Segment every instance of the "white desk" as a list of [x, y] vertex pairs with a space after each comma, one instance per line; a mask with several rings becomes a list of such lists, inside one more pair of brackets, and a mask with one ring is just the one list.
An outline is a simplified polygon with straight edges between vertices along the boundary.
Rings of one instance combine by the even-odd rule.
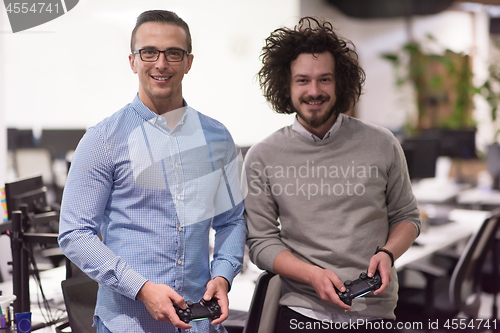
[[457, 197], [457, 203], [467, 205], [475, 206], [479, 207], [487, 205], [490, 206], [496, 206], [494, 205], [500, 206], [500, 191], [496, 191], [489, 188], [474, 188], [468, 190], [462, 191]]
[[441, 250], [468, 238], [479, 229], [482, 223], [486, 218], [489, 212], [485, 211], [465, 210], [457, 209], [451, 211], [449, 217], [452, 222], [437, 226], [430, 226], [428, 231], [420, 234], [416, 241], [422, 245], [418, 246], [411, 246], [401, 257], [396, 260], [395, 265], [399, 271], [406, 265], [412, 262], [423, 259], [430, 256], [437, 251]]
[[429, 178], [427, 179], [423, 179], [417, 182], [412, 183], [412, 187], [413, 193], [419, 203], [433, 203], [440, 204], [445, 203], [455, 198], [463, 191], [470, 187], [468, 184], [457, 184], [453, 179], [447, 179]]
[[[41, 272], [40, 275], [45, 296], [49, 302], [52, 312], [53, 319], [65, 317], [64, 307], [64, 299], [62, 294], [61, 283], [65, 278], [66, 274], [66, 268], [63, 266], [60, 267]], [[45, 309], [41, 310], [38, 305], [38, 301], [43, 307], [43, 301], [41, 297], [39, 288], [32, 276], [30, 279], [30, 304], [32, 315], [32, 324], [34, 325], [46, 322], [47, 317], [44, 319]], [[12, 281], [7, 281], [0, 284], [0, 288], [5, 296], [12, 295], [13, 293], [13, 288]], [[50, 333], [55, 332], [55, 327], [48, 327], [35, 331], [39, 333]]]
[[[457, 209], [451, 211], [449, 217], [452, 222], [447, 223], [439, 226], [430, 226], [428, 231], [420, 235], [417, 240], [422, 246], [413, 246], [399, 258], [396, 260], [395, 265], [398, 270], [402, 269], [408, 264], [428, 257], [437, 251], [444, 249], [454, 244], [467, 239], [476, 231], [477, 231], [487, 216], [489, 212]], [[248, 268], [244, 274], [240, 274], [234, 280], [231, 292], [229, 294], [230, 308], [237, 310], [248, 311], [257, 278], [262, 271], [254, 265], [250, 263]]]

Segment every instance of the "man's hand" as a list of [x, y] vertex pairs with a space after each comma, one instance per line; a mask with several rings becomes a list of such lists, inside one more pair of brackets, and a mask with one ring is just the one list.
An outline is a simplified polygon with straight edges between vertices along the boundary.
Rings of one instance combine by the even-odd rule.
[[218, 303], [221, 309], [221, 314], [219, 318], [213, 320], [212, 324], [220, 324], [228, 318], [229, 306], [229, 301], [227, 296], [229, 288], [229, 283], [225, 278], [218, 276], [208, 282], [206, 287], [206, 291], [203, 297], [204, 300], [208, 301], [214, 297], [218, 298]]
[[381, 275], [382, 284], [380, 288], [374, 291], [374, 295], [378, 295], [384, 292], [388, 288], [389, 284], [392, 280], [391, 273], [391, 266], [392, 262], [391, 259], [387, 253], [381, 251], [374, 255], [370, 260], [369, 267], [367, 273], [369, 277], [373, 277], [377, 269]]
[[339, 278], [336, 273], [305, 262], [299, 259], [288, 250], [284, 250], [277, 255], [273, 264], [273, 270], [276, 274], [287, 277], [294, 280], [311, 285], [322, 300], [333, 304], [345, 310], [351, 310], [351, 307], [342, 302], [336, 292], [334, 286], [342, 292], [345, 292], [345, 287]]
[[318, 267], [317, 266], [311, 275], [311, 284], [315, 290], [322, 300], [331, 303], [340, 307], [346, 310], [351, 310], [350, 306], [341, 301], [334, 287], [335, 286], [339, 291], [343, 292], [345, 291], [345, 287], [342, 282], [337, 275], [337, 274], [332, 271]]
[[156, 320], [169, 323], [178, 328], [185, 329], [190, 329], [192, 326], [180, 320], [172, 304], [175, 303], [181, 308], [186, 309], [186, 304], [182, 296], [177, 293], [167, 285], [163, 284], [158, 284], [148, 281], [143, 286], [137, 295], [137, 299], [143, 302], [151, 316]]

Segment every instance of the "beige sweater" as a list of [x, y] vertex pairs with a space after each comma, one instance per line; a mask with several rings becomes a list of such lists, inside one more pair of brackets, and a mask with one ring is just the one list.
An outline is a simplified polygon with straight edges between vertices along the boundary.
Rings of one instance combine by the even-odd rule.
[[[413, 222], [419, 232], [420, 224], [416, 199], [413, 195], [403, 152], [396, 138], [387, 130], [341, 114], [343, 119], [341, 128], [330, 138], [320, 141], [309, 140], [288, 127], [283, 128], [250, 149], [245, 160], [245, 168], [248, 190], [245, 200], [246, 214], [249, 232], [247, 243], [249, 247], [251, 260], [262, 269], [272, 271], [274, 259], [282, 250], [290, 249], [300, 260], [334, 271], [342, 281], [356, 279], [362, 271], [366, 271], [377, 246], [384, 246], [391, 226], [403, 221]], [[282, 305], [303, 307], [340, 314], [394, 319], [398, 285], [396, 271], [394, 267], [391, 286], [380, 296], [371, 295], [353, 301], [352, 311], [346, 313], [341, 309], [320, 299], [310, 285], [283, 278], [283, 295], [280, 301]]]

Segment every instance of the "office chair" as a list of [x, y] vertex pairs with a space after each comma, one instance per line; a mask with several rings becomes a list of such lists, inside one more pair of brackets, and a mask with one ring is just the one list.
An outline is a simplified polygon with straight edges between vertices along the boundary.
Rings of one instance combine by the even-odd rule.
[[279, 306], [279, 300], [281, 296], [281, 281], [279, 275], [266, 271], [261, 274], [257, 280], [256, 285], [249, 310], [243, 333], [273, 333]]
[[70, 328], [72, 333], [96, 333], [96, 328], [92, 326], [95, 306], [97, 299], [98, 283], [93, 280], [84, 273], [76, 266], [70, 260], [66, 259], [66, 279], [61, 283], [66, 309], [68, 316], [68, 321], [55, 328], [57, 333], [67, 332], [66, 328]]
[[[480, 305], [481, 283], [482, 266], [488, 253], [492, 248], [493, 242], [500, 223], [500, 210], [495, 210], [485, 220], [478, 231], [469, 239], [456, 265], [450, 279], [446, 270], [440, 267], [434, 267], [429, 265], [413, 264], [408, 265], [406, 269], [410, 269], [420, 272], [426, 277], [427, 283], [425, 289], [400, 286], [398, 304], [395, 312], [398, 321], [421, 321], [427, 319], [450, 319], [458, 316], [470, 319], [477, 319]], [[498, 284], [498, 276], [493, 281]]]

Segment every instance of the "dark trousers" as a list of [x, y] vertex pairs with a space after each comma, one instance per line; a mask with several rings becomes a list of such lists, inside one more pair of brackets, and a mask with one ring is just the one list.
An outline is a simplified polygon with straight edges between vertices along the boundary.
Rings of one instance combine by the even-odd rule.
[[376, 333], [387, 332], [399, 332], [395, 329], [396, 323], [394, 320], [382, 319], [372, 321], [358, 320], [354, 320], [351, 322], [342, 323], [338, 322], [322, 321], [317, 320], [304, 316], [299, 313], [292, 310], [285, 306], [280, 306], [274, 332], [277, 333], [301, 332], [312, 333], [339, 332], [343, 333], [360, 332]]

